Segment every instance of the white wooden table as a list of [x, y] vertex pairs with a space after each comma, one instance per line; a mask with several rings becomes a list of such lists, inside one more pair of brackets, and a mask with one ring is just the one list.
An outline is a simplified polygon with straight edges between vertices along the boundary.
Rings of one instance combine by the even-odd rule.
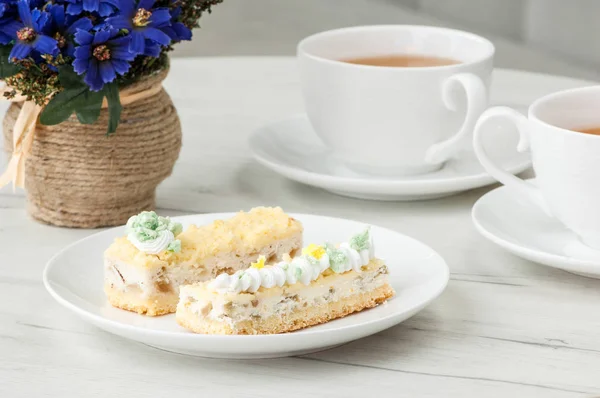
[[60, 248], [95, 231], [62, 229], [38, 224], [25, 215], [23, 194], [0, 191], [0, 397], [128, 397], [304, 397], [308, 396], [349, 397], [379, 396], [402, 397], [574, 397], [600, 395], [600, 282], [540, 266], [514, 257], [482, 238], [470, 223], [470, 207], [487, 189], [481, 189], [439, 200], [409, 203], [368, 202], [335, 196], [324, 191], [290, 182], [252, 161], [245, 142], [249, 133], [261, 124], [302, 110], [294, 60], [290, 58], [176, 59], [167, 85], [183, 120], [184, 146], [173, 175], [158, 190], [160, 212], [169, 215], [247, 209], [257, 205], [280, 205], [289, 212], [303, 212], [351, 218], [397, 230], [425, 242], [439, 252], [451, 267], [451, 280], [445, 293], [424, 311], [402, 324], [379, 334], [329, 351], [296, 358], [246, 361], [216, 360], [188, 357], [155, 350], [103, 332], [85, 323], [54, 302], [42, 287], [41, 275], [45, 262]]

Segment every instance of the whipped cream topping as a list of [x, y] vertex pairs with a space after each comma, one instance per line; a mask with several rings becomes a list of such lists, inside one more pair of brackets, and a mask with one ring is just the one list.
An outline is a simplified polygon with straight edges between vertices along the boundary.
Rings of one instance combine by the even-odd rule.
[[341, 243], [337, 248], [330, 244], [320, 245], [312, 244], [304, 248], [301, 256], [295, 258], [288, 262], [283, 261], [271, 266], [265, 266], [265, 259], [263, 255], [246, 270], [238, 271], [231, 275], [222, 273], [209, 283], [209, 287], [215, 291], [237, 293], [244, 292], [255, 293], [260, 287], [269, 288], [276, 286], [291, 285], [297, 283], [308, 285], [319, 277], [325, 270], [330, 269], [334, 272], [341, 273], [352, 271], [361, 272], [361, 268], [369, 263], [374, 257], [374, 249], [372, 237], [368, 228], [365, 232], [352, 237], [349, 242]]
[[164, 230], [157, 233], [157, 237], [153, 239], [149, 240], [141, 241], [135, 233], [129, 233], [127, 236], [128, 240], [139, 250], [146, 253], [151, 254], [158, 254], [163, 251], [167, 249], [171, 243], [175, 240], [174, 234], [168, 230]]
[[174, 238], [182, 232], [182, 224], [173, 221], [168, 217], [163, 217], [159, 216], [153, 211], [145, 211], [129, 218], [127, 225], [127, 239], [139, 250], [148, 254], [158, 254], [165, 250], [176, 252], [181, 251], [181, 242]]

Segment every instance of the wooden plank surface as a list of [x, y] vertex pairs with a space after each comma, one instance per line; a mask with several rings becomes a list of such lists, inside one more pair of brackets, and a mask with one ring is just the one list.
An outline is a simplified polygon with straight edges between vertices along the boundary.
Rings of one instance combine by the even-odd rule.
[[444, 199], [411, 203], [381, 203], [344, 198], [286, 180], [252, 161], [245, 140], [254, 127], [302, 110], [293, 58], [218, 58], [201, 60], [176, 60], [166, 87], [174, 98], [184, 126], [184, 147], [174, 173], [159, 189], [158, 202], [162, 214], [173, 215], [246, 209], [258, 205], [280, 205], [290, 212], [303, 212], [351, 218], [397, 230], [427, 243], [444, 257], [451, 268], [451, 282], [443, 295], [424, 311], [397, 327], [335, 349], [299, 358], [241, 361], [193, 358], [160, 351], [107, 334], [85, 323], [53, 301], [43, 288], [41, 275], [45, 262], [59, 249], [96, 231], [55, 228], [32, 222], [25, 213], [23, 196], [5, 189], [0, 194], [0, 397], [146, 397], [150, 396], [287, 397], [323, 396], [334, 397], [375, 396], [406, 397], [578, 397], [600, 395], [600, 288], [600, 282], [527, 262], [511, 255], [479, 236], [470, 221], [470, 208], [489, 187]]

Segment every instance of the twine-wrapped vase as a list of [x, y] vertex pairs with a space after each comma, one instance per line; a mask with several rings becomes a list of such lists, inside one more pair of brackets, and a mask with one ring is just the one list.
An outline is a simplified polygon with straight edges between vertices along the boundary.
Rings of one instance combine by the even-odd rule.
[[[169, 95], [162, 89], [153, 95], [123, 105], [119, 126], [114, 134], [107, 136], [108, 110], [103, 108], [97, 123], [89, 125], [81, 124], [74, 115], [61, 124], [52, 126], [37, 125], [33, 145], [25, 163], [25, 186], [30, 216], [42, 222], [59, 226], [85, 228], [91, 228], [124, 224], [130, 216], [144, 210], [152, 210], [155, 206], [155, 192], [157, 185], [171, 173], [181, 147], [181, 129], [179, 117]], [[12, 103], [4, 118], [4, 148], [8, 151], [12, 146], [12, 131], [22, 104]], [[127, 87], [129, 93], [140, 93], [161, 84], [168, 71], [164, 71]]]

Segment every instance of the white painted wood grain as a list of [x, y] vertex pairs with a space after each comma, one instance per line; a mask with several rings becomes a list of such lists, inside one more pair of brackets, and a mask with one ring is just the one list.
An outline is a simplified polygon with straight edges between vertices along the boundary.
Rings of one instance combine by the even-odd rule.
[[56, 228], [32, 222], [25, 213], [23, 196], [0, 191], [0, 382], [0, 397], [200, 397], [297, 397], [316, 396], [339, 397], [577, 397], [600, 395], [600, 282], [540, 266], [510, 255], [479, 236], [470, 222], [470, 207], [489, 187], [445, 199], [412, 203], [380, 203], [344, 198], [286, 180], [252, 161], [245, 142], [249, 133], [261, 124], [302, 110], [292, 58], [174, 60], [167, 86], [183, 120], [184, 146], [174, 174], [159, 187], [158, 204], [166, 215], [246, 209], [261, 204], [282, 205], [286, 210], [351, 218], [391, 228], [421, 240], [440, 252], [451, 268], [451, 281], [445, 293], [425, 310], [400, 326], [338, 348], [299, 358], [245, 361], [199, 359], [166, 353], [101, 332], [63, 309], [46, 294], [40, 278], [45, 263], [58, 249], [95, 231]]

